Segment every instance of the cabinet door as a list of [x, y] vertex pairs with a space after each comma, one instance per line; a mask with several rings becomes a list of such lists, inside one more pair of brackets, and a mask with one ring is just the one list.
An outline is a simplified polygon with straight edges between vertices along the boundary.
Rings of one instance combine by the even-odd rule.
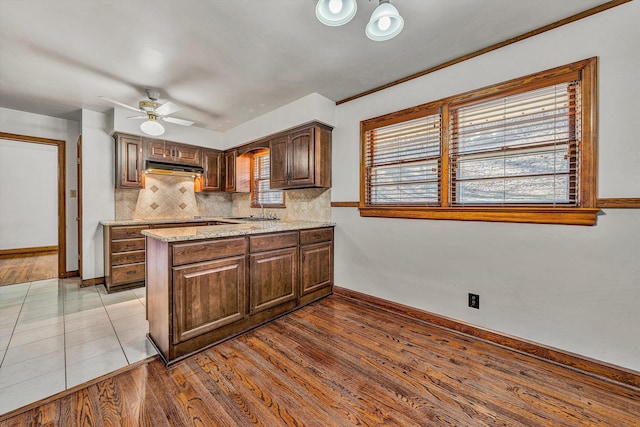
[[281, 136], [283, 137], [278, 137], [270, 141], [270, 188], [283, 188], [287, 187], [288, 181], [288, 150], [287, 148], [289, 140], [288, 136]]
[[331, 241], [327, 242], [301, 246], [301, 274], [300, 295], [305, 295], [318, 289], [327, 286], [333, 285], [333, 245]]
[[246, 313], [245, 300], [245, 256], [238, 256], [173, 268], [173, 295], [174, 311], [173, 324], [174, 328], [173, 337], [173, 343], [179, 343], [229, 324], [243, 319]]
[[289, 170], [288, 187], [308, 186], [314, 184], [315, 163], [314, 154], [314, 129], [311, 128], [292, 134], [288, 147], [289, 153], [288, 159], [289, 163], [288, 168]]
[[143, 161], [142, 144], [139, 138], [120, 136], [118, 138], [117, 153], [118, 153], [116, 161], [118, 173], [116, 180], [116, 184], [117, 188], [142, 188], [142, 179], [141, 174], [143, 166]]
[[235, 169], [236, 159], [237, 154], [235, 150], [233, 151], [225, 152], [224, 157], [225, 164], [224, 165], [225, 172], [224, 185], [224, 191], [229, 192], [234, 192], [236, 189], [235, 175], [236, 175]]
[[171, 161], [179, 164], [201, 166], [202, 162], [202, 149], [199, 147], [185, 145], [179, 144], [170, 144]]
[[298, 247], [288, 248], [250, 255], [250, 314], [254, 314], [259, 312], [296, 299], [297, 295], [297, 271]]
[[222, 173], [222, 152], [215, 150], [205, 149], [203, 152], [203, 165], [204, 169], [203, 184], [202, 191], [223, 191], [221, 177]]
[[163, 162], [169, 162], [171, 159], [171, 152], [170, 147], [163, 140], [145, 139], [146, 150], [147, 154], [146, 153], [147, 159], [157, 160]]

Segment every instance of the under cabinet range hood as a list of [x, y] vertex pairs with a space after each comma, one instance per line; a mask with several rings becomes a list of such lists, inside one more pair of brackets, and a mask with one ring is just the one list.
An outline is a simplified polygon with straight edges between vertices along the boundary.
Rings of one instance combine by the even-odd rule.
[[145, 174], [159, 174], [177, 176], [185, 176], [194, 178], [203, 175], [203, 167], [171, 164], [152, 161], [146, 161], [145, 166]]

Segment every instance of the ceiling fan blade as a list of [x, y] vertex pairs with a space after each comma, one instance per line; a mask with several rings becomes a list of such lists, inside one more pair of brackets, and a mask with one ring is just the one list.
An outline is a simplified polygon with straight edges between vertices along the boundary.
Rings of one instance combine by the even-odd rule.
[[161, 120], [172, 123], [185, 126], [190, 126], [194, 124], [194, 122], [192, 121], [186, 120], [170, 117], [162, 117]]
[[99, 98], [109, 102], [120, 106], [137, 112], [140, 112], [140, 109], [128, 105], [120, 102], [103, 96], [99, 96]]
[[126, 118], [128, 119], [145, 119], [149, 118], [145, 115], [146, 116], [130, 116]]
[[163, 104], [157, 108], [155, 109], [155, 113], [161, 116], [167, 116], [172, 114], [182, 109], [180, 107], [173, 103], [169, 101], [168, 101]]

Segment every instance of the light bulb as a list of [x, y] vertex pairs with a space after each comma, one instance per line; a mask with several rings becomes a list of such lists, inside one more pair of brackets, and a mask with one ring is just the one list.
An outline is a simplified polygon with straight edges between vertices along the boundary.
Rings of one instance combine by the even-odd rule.
[[387, 16], [384, 16], [379, 19], [377, 24], [380, 30], [385, 31], [390, 28], [391, 23], [391, 19]]
[[140, 125], [140, 129], [145, 133], [149, 135], [155, 136], [159, 136], [164, 134], [165, 130], [163, 126], [155, 120], [149, 120], [145, 121]]
[[316, 7], [316, 15], [319, 21], [328, 26], [339, 26], [347, 23], [355, 16], [357, 8], [357, 4], [356, 0], [318, 0]]
[[330, 0], [329, 3], [329, 9], [332, 13], [337, 14], [342, 10], [343, 6], [342, 0]]

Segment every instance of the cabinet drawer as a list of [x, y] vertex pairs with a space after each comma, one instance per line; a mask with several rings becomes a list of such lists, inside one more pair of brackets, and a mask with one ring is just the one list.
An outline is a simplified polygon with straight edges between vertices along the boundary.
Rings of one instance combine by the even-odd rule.
[[149, 226], [129, 226], [125, 227], [113, 227], [111, 231], [111, 240], [129, 239], [145, 237], [141, 233], [141, 231], [149, 228]]
[[145, 280], [145, 263], [139, 263], [135, 264], [132, 264], [114, 267], [112, 269], [112, 285], [116, 285], [124, 283], [130, 283]]
[[218, 258], [229, 257], [239, 255], [244, 255], [246, 250], [246, 239], [242, 237], [199, 243], [195, 243], [177, 244], [173, 246], [173, 265], [179, 265], [209, 260]]
[[141, 239], [134, 239], [115, 241], [111, 244], [112, 253], [128, 252], [141, 250], [145, 250], [145, 239], [143, 238]]
[[137, 263], [144, 262], [145, 260], [145, 251], [133, 251], [131, 252], [125, 252], [114, 254], [112, 255], [111, 260], [112, 265], [117, 265]]
[[275, 249], [284, 248], [298, 245], [298, 233], [296, 230], [295, 232], [291, 232], [272, 234], [252, 236], [250, 238], [250, 252], [252, 253]]
[[300, 243], [301, 245], [333, 240], [333, 228], [317, 228], [319, 229], [303, 230], [300, 231]]

